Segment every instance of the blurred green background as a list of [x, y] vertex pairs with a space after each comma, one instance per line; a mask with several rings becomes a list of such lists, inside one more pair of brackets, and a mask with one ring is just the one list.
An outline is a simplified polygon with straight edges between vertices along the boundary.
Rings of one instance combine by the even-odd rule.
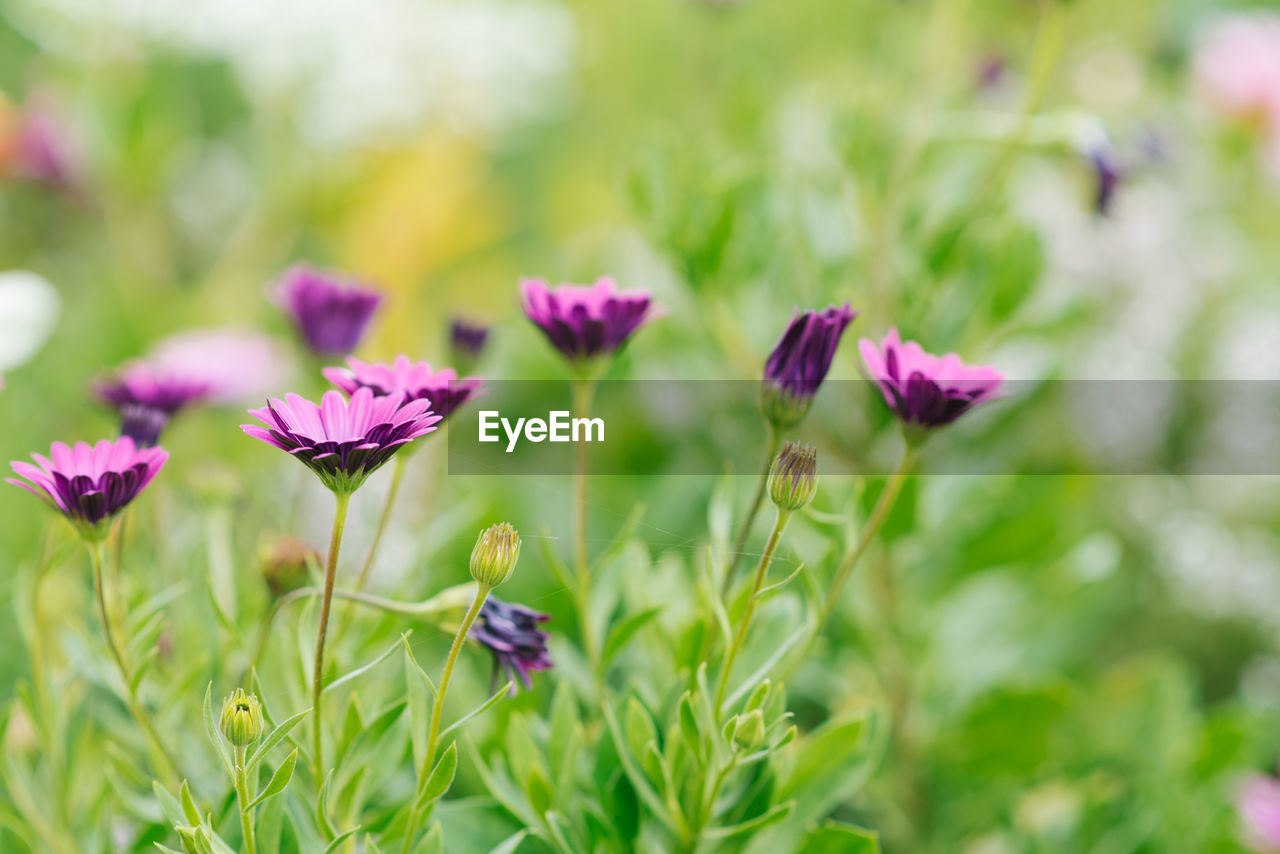
[[[5, 0], [0, 5], [0, 85], [16, 115], [36, 104], [55, 119], [72, 175], [54, 187], [11, 171], [0, 191], [0, 270], [35, 270], [55, 285], [63, 307], [52, 336], [32, 360], [7, 372], [0, 396], [0, 453], [19, 460], [51, 443], [112, 436], [116, 419], [89, 398], [87, 382], [178, 331], [228, 325], [262, 328], [293, 348], [287, 324], [267, 298], [269, 282], [297, 259], [350, 272], [387, 290], [389, 303], [359, 356], [447, 359], [447, 322], [456, 313], [494, 324], [480, 373], [495, 380], [560, 378], [557, 357], [518, 312], [516, 280], [588, 281], [602, 274], [654, 292], [669, 314], [638, 334], [610, 377], [753, 379], [794, 309], [847, 301], [862, 312], [838, 353], [832, 378], [859, 377], [854, 338], [897, 327], [932, 350], [999, 365], [1016, 379], [1268, 379], [1280, 371], [1280, 184], [1267, 175], [1259, 133], [1218, 119], [1197, 96], [1190, 58], [1204, 26], [1233, 7], [1197, 0], [1050, 3], [1027, 0], [668, 0], [304, 2]], [[883, 831], [887, 850], [958, 853], [1239, 851], [1232, 801], [1242, 774], [1275, 766], [1280, 708], [1280, 486], [1274, 477], [948, 477], [913, 479], [820, 653], [791, 686], [791, 705], [804, 727], [883, 693], [898, 714], [880, 765], [837, 815]], [[248, 624], [264, 605], [252, 558], [263, 536], [294, 532], [322, 544], [330, 517], [326, 493], [308, 481], [303, 513], [289, 517], [299, 466], [240, 433], [238, 407], [184, 413], [165, 436], [172, 460], [142, 504], [164, 541], [144, 546], [151, 580], [182, 581], [193, 614], [224, 530]], [[479, 526], [503, 519], [567, 554], [569, 479], [449, 477], [440, 437], [416, 458], [374, 580], [379, 591], [415, 600], [466, 578], [466, 556]], [[704, 541], [714, 478], [593, 478], [591, 541], [607, 544], [639, 501], [645, 506], [639, 531], [655, 563], [692, 560]], [[1099, 412], [1056, 428], [1105, 453], [1194, 452], [1197, 425], [1223, 415], [1192, 396], [1174, 397], [1166, 417], [1117, 437]], [[828, 579], [844, 519], [868, 485], [855, 476], [825, 479], [815, 517], [795, 527], [791, 557]], [[878, 400], [854, 412], [820, 408], [797, 434], [852, 462], [897, 442]], [[20, 610], [13, 580], [33, 559], [48, 515], [25, 493], [0, 491], [0, 600]], [[87, 631], [87, 569], [77, 551], [44, 585], [47, 618], [70, 636]], [[553, 613], [551, 627], [572, 625], [570, 603], [531, 549], [505, 596]], [[0, 702], [11, 698], [27, 668], [15, 619], [0, 619]], [[370, 538], [386, 473], [357, 496], [347, 554], [353, 564]], [[1108, 212], [1096, 211], [1098, 151], [1122, 164], [1123, 177]], [[966, 442], [996, 444], [1012, 408], [954, 428]], [[175, 654], [199, 655], [208, 614], [175, 630]], [[291, 389], [316, 394], [321, 380], [298, 348]], [[545, 679], [517, 707], [545, 708]], [[751, 483], [729, 479], [739, 508]], [[226, 515], [210, 493], [235, 495]]]

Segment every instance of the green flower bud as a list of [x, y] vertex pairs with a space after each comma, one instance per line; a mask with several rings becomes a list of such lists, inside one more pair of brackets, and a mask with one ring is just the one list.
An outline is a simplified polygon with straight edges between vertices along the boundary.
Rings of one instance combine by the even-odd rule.
[[470, 557], [470, 573], [477, 582], [492, 588], [501, 585], [512, 575], [519, 557], [521, 542], [517, 532], [509, 523], [500, 523], [484, 530], [479, 537]]
[[256, 695], [237, 689], [233, 694], [224, 699], [220, 719], [220, 728], [225, 739], [235, 747], [246, 747], [252, 744], [262, 735], [265, 725], [261, 704]]
[[737, 718], [732, 733], [732, 741], [736, 748], [744, 751], [753, 749], [763, 741], [765, 733], [763, 712], [759, 709], [755, 709]]
[[273, 598], [279, 598], [292, 591], [308, 585], [309, 580], [309, 562], [320, 564], [320, 557], [317, 551], [305, 543], [292, 537], [282, 536], [262, 542], [257, 553], [259, 568]]
[[768, 477], [768, 489], [771, 500], [780, 510], [789, 511], [799, 510], [809, 503], [816, 491], [817, 479], [816, 452], [811, 446], [801, 443], [787, 442], [772, 463]]

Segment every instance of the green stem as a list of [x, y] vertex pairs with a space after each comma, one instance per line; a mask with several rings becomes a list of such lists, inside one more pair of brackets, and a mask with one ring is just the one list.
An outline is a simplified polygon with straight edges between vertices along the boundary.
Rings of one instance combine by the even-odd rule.
[[251, 801], [248, 790], [246, 767], [247, 748], [238, 746], [234, 748], [235, 774], [235, 789], [238, 800], [244, 847], [243, 854], [256, 854], [256, 843], [253, 816], [253, 811], [249, 806]]
[[701, 846], [703, 830], [714, 820], [714, 807], [725, 782], [736, 768], [739, 760], [739, 754], [734, 752], [727, 763], [714, 777], [709, 793], [704, 791], [704, 798], [697, 826], [694, 833], [694, 849], [697, 850]]
[[444, 703], [457, 658], [479, 613], [492, 588], [480, 582], [477, 586], [474, 598], [455, 635], [446, 660], [440, 684], [436, 692], [423, 762], [418, 771], [418, 783], [409, 825], [403, 843], [403, 853], [408, 854], [424, 813], [418, 806], [418, 802], [426, 788], [437, 750]]
[[768, 436], [763, 463], [754, 494], [734, 542], [733, 548], [728, 556], [723, 576], [721, 594], [723, 598], [728, 596], [737, 565], [744, 553], [747, 541], [764, 498], [767, 487], [768, 475], [774, 458], [777, 454], [781, 441], [780, 431], [770, 422], [768, 426]]
[[110, 615], [104, 581], [104, 565], [106, 561], [106, 546], [104, 540], [97, 540], [89, 544], [95, 595], [100, 618], [108, 648], [124, 687], [123, 697], [130, 712], [144, 733], [153, 753], [153, 760], [164, 775], [166, 784], [173, 788], [177, 787], [180, 775], [176, 762], [163, 744], [148, 713], [140, 701], [133, 686], [133, 673], [116, 638], [113, 622]]
[[313, 693], [314, 738], [313, 742], [316, 780], [324, 779], [323, 764], [322, 700], [324, 653], [338, 557], [350, 499], [350, 493], [336, 492], [335, 497], [335, 511], [326, 567], [323, 594], [315, 650], [313, 674]]
[[717, 685], [714, 709], [718, 717], [721, 711], [730, 675], [736, 658], [742, 647], [757, 606], [757, 598], [761, 589], [782, 534], [792, 514], [779, 508], [773, 528], [756, 570], [751, 591], [734, 637], [726, 652], [724, 662]]
[[389, 519], [401, 485], [410, 455], [403, 451], [394, 458], [392, 478], [376, 528], [366, 558], [354, 584], [352, 590], [357, 592], [362, 590], [367, 582]]
[[[590, 617], [590, 572], [587, 541], [587, 493], [588, 451], [586, 442], [578, 442], [575, 449], [575, 480], [574, 553], [576, 580], [575, 600], [579, 618], [584, 650], [594, 673], [598, 657], [598, 649]], [[574, 418], [590, 418], [596, 380], [586, 376], [572, 381]]]
[[912, 445], [908, 444], [904, 451], [898, 467], [886, 483], [870, 515], [854, 548], [848, 552], [838, 568], [825, 598], [819, 625], [827, 620], [837, 601], [841, 590], [893, 507], [914, 462], [915, 454]]

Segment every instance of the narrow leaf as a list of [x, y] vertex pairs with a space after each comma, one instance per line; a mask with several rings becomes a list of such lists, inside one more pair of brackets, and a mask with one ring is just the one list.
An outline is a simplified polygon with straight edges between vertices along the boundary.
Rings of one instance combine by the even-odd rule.
[[295, 748], [274, 772], [266, 788], [249, 804], [249, 808], [253, 808], [270, 798], [284, 791], [293, 776], [298, 754]]

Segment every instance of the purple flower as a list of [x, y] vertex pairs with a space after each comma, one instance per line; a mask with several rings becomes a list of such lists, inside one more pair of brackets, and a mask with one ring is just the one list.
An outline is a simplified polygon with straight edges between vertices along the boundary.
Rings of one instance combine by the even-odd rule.
[[516, 680], [528, 691], [532, 688], [531, 672], [550, 669], [553, 665], [547, 647], [548, 634], [539, 629], [538, 624], [549, 621], [550, 615], [534, 611], [522, 605], [504, 602], [490, 595], [483, 604], [477, 620], [470, 629], [470, 636], [493, 652], [495, 661], [494, 682], [502, 673], [513, 680], [511, 695], [517, 694]]
[[126, 436], [113, 440], [103, 440], [94, 445], [81, 442], [72, 447], [58, 441], [51, 446], [51, 460], [39, 454], [31, 455], [37, 465], [19, 461], [11, 462], [12, 470], [26, 481], [10, 478], [5, 481], [26, 489], [62, 513], [86, 538], [95, 539], [105, 536], [108, 522], [135, 498], [152, 480], [168, 459], [167, 452], [159, 448], [138, 449], [132, 439]]
[[406, 355], [399, 355], [393, 363], [367, 363], [353, 357], [347, 359], [348, 368], [328, 367], [323, 370], [324, 376], [336, 387], [350, 396], [361, 387], [369, 388], [375, 395], [403, 394], [406, 401], [425, 400], [430, 401], [432, 411], [443, 420], [455, 409], [478, 395], [483, 381], [478, 376], [459, 379], [452, 368], [444, 368], [437, 372], [426, 362], [412, 362]]
[[378, 291], [353, 281], [345, 280], [335, 274], [318, 271], [305, 265], [296, 265], [285, 273], [278, 286], [277, 299], [310, 349], [320, 356], [343, 356], [354, 350], [360, 342], [375, 312], [383, 300], [383, 295]]
[[1280, 780], [1270, 777], [1258, 775], [1250, 779], [1241, 790], [1236, 802], [1237, 812], [1246, 828], [1251, 842], [1261, 851], [1271, 851], [1280, 850]]
[[583, 360], [618, 350], [635, 331], [655, 316], [654, 305], [649, 293], [641, 291], [620, 292], [611, 278], [603, 277], [590, 286], [562, 285], [552, 290], [544, 280], [525, 280], [521, 282], [522, 306], [527, 317], [538, 326], [554, 347], [571, 360]]
[[65, 134], [49, 110], [38, 103], [27, 103], [17, 138], [18, 163], [25, 176], [34, 181], [56, 187], [70, 187], [74, 182], [73, 160], [65, 144]]
[[450, 336], [451, 348], [456, 358], [463, 357], [474, 360], [480, 356], [486, 344], [489, 333], [489, 328], [483, 324], [471, 322], [455, 316], [450, 323]]
[[996, 396], [1004, 376], [992, 366], [966, 366], [955, 353], [939, 357], [926, 352], [915, 341], [901, 342], [896, 329], [891, 329], [879, 348], [869, 339], [860, 339], [860, 350], [871, 376], [878, 384], [891, 410], [909, 427], [931, 428], [951, 423], [971, 408]]
[[148, 447], [155, 444], [161, 432], [170, 418], [183, 408], [206, 398], [211, 387], [206, 380], [167, 371], [143, 362], [135, 362], [125, 367], [112, 376], [95, 381], [92, 387], [97, 396], [104, 402], [118, 410], [122, 417], [121, 434], [132, 438], [139, 447]]
[[857, 315], [847, 303], [840, 307], [832, 306], [822, 311], [797, 312], [765, 364], [762, 388], [762, 408], [767, 418], [778, 427], [785, 428], [799, 423], [807, 413], [820, 385], [826, 376], [843, 332]]
[[1104, 217], [1110, 214], [1115, 195], [1123, 179], [1123, 171], [1116, 158], [1114, 151], [1109, 148], [1100, 147], [1087, 154], [1087, 159], [1092, 170], [1095, 183], [1094, 209], [1097, 214]]
[[338, 391], [326, 391], [319, 405], [296, 394], [286, 395], [285, 401], [270, 399], [266, 407], [249, 412], [267, 426], [241, 425], [245, 433], [294, 455], [314, 471], [328, 488], [339, 493], [352, 493], [377, 469], [385, 463], [406, 443], [433, 430], [440, 417], [432, 414], [428, 400], [405, 401], [402, 394], [375, 396], [369, 388], [358, 388], [347, 401]]

